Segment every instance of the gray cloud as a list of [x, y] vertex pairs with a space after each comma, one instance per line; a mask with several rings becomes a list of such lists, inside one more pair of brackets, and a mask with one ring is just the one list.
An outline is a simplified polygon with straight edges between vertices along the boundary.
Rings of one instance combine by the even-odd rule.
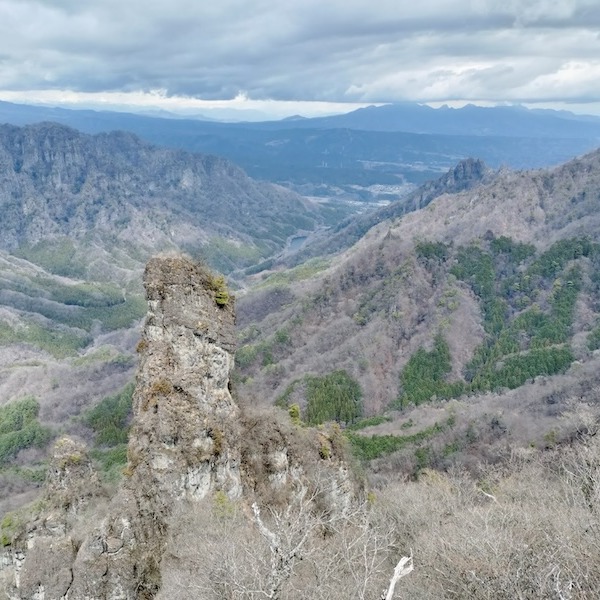
[[0, 0], [0, 90], [64, 89], [94, 92], [164, 89], [168, 95], [186, 95], [209, 99], [231, 98], [242, 92], [253, 98], [371, 102], [409, 99], [424, 101], [457, 99], [526, 101], [557, 99], [599, 101], [600, 15], [596, 0], [423, 0], [407, 3], [396, 0], [252, 0], [197, 1], [97, 0]]

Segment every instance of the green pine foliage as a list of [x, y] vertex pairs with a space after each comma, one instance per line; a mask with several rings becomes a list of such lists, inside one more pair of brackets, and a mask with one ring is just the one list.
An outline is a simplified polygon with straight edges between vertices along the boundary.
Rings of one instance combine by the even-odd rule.
[[454, 389], [453, 384], [446, 383], [445, 379], [451, 368], [449, 347], [442, 335], [438, 334], [435, 339], [433, 349], [429, 352], [422, 347], [412, 355], [401, 374], [401, 392], [399, 400], [400, 406], [406, 406], [410, 404], [418, 405], [435, 397], [442, 398], [453, 396], [458, 390]]
[[88, 283], [81, 283], [70, 285], [62, 285], [55, 281], [47, 278], [39, 282], [49, 291], [51, 299], [62, 304], [83, 307], [87, 308], [92, 307], [105, 307], [117, 305], [123, 302], [123, 292], [116, 286], [110, 284]]
[[86, 413], [83, 419], [84, 423], [95, 432], [95, 447], [89, 454], [99, 465], [106, 479], [110, 481], [116, 481], [122, 474], [122, 470], [127, 462], [127, 447], [132, 407], [132, 398], [135, 387], [134, 383], [130, 383], [118, 394], [104, 398], [101, 402]]
[[84, 417], [84, 423], [95, 432], [95, 442], [97, 446], [111, 447], [127, 443], [129, 430], [129, 423], [132, 407], [132, 398], [135, 385], [131, 382], [118, 394], [104, 398], [100, 403], [88, 411]]
[[29, 396], [18, 401], [10, 403], [0, 408], [0, 466], [5, 464], [17, 455], [20, 450], [32, 447], [42, 447], [47, 444], [52, 436], [51, 430], [43, 426], [38, 422], [39, 404], [35, 397]]
[[96, 448], [90, 451], [90, 455], [100, 466], [104, 474], [108, 480], [116, 480], [121, 475], [122, 469], [127, 463], [127, 443], [122, 443], [112, 447], [100, 449]]
[[359, 384], [344, 370], [338, 370], [322, 377], [310, 376], [305, 377], [307, 403], [304, 420], [309, 424], [315, 425], [330, 421], [335, 421], [342, 424], [352, 424], [363, 415], [362, 392]]
[[492, 256], [483, 249], [475, 245], [460, 248], [457, 257], [457, 264], [451, 268], [451, 273], [459, 279], [468, 282], [474, 292], [481, 300], [484, 304], [484, 310], [486, 304], [494, 300], [495, 271]]
[[496, 255], [504, 254], [509, 257], [512, 262], [519, 264], [535, 254], [535, 247], [530, 244], [525, 244], [517, 242], [505, 236], [501, 236], [491, 240], [489, 246], [492, 253]]
[[415, 246], [415, 251], [418, 258], [426, 262], [431, 261], [443, 262], [448, 258], [449, 252], [449, 247], [445, 244], [441, 242], [418, 242]]
[[218, 306], [223, 307], [229, 304], [230, 296], [224, 276], [220, 275], [212, 278], [210, 282], [210, 286], [214, 293], [215, 302]]
[[347, 430], [345, 434], [349, 441], [354, 455], [361, 460], [366, 461], [381, 457], [381, 456], [395, 452], [410, 445], [417, 444], [435, 435], [443, 430], [443, 426], [436, 424], [432, 426], [412, 435], [403, 436], [387, 435], [382, 435], [362, 436]]
[[485, 369], [472, 380], [471, 391], [478, 391], [493, 390], [505, 387], [510, 389], [514, 389], [521, 386], [528, 380], [537, 376], [558, 374], [566, 371], [574, 359], [571, 348], [563, 347], [538, 348], [525, 353], [511, 356], [500, 362], [492, 369]]
[[301, 378], [293, 381], [288, 385], [284, 391], [275, 401], [275, 405], [285, 410], [289, 410], [291, 406], [290, 399], [296, 387], [302, 382]]
[[347, 430], [354, 431], [360, 430], [369, 427], [375, 426], [384, 423], [393, 421], [391, 417], [380, 415], [364, 418], [356, 422], [348, 427]]
[[[47, 319], [55, 322], [54, 330], [59, 332], [61, 325], [69, 328], [82, 330], [81, 334], [91, 331], [94, 327], [101, 325], [104, 331], [111, 331], [130, 326], [134, 321], [138, 320], [145, 314], [147, 307], [145, 300], [140, 296], [132, 296], [125, 298], [121, 295], [120, 299], [116, 304], [110, 300], [102, 306], [100, 298], [82, 298], [76, 301], [81, 302], [90, 301], [90, 304], [74, 304], [74, 298], [68, 300], [73, 303], [58, 304], [45, 302], [38, 298], [23, 296], [12, 300], [12, 306], [17, 309], [41, 315]], [[45, 326], [46, 330], [51, 327]]]
[[547, 251], [542, 254], [536, 259], [528, 270], [530, 275], [537, 275], [547, 278], [555, 277], [559, 272], [563, 270], [568, 262], [583, 257], [587, 257], [598, 254], [599, 248], [598, 244], [593, 243], [589, 238], [570, 238], [572, 239], [561, 240], [552, 245]]
[[112, 331], [128, 327], [143, 317], [147, 311], [147, 304], [144, 298], [140, 296], [132, 296], [121, 300], [119, 304], [108, 306], [88, 309], [82, 323], [83, 327], [88, 330], [93, 326], [94, 322], [100, 322], [106, 331]]
[[[448, 272], [468, 285], [479, 300], [484, 320], [486, 338], [465, 368], [463, 379], [449, 383], [446, 378], [450, 368], [450, 358], [447, 345], [439, 335], [431, 352], [421, 348], [409, 360], [401, 374], [398, 405], [417, 404], [436, 398], [450, 398], [466, 393], [519, 387], [528, 380], [541, 375], [551, 375], [564, 372], [575, 359], [569, 345], [577, 298], [583, 287], [582, 258], [592, 263], [590, 294], [598, 296], [597, 302], [600, 307], [600, 277], [595, 277], [600, 258], [600, 246], [585, 237], [559, 241], [537, 256], [533, 246], [515, 242], [506, 237], [482, 240], [478, 243], [456, 249], [453, 256], [445, 256], [443, 260], [452, 265]], [[417, 247], [417, 255], [428, 259], [427, 266], [431, 266], [431, 258], [437, 256], [434, 244], [419, 243]], [[600, 348], [600, 334], [594, 330], [587, 336], [590, 349]]]
[[237, 349], [235, 356], [235, 361], [237, 368], [244, 369], [252, 365], [256, 360], [259, 353], [259, 348], [257, 345], [247, 344]]

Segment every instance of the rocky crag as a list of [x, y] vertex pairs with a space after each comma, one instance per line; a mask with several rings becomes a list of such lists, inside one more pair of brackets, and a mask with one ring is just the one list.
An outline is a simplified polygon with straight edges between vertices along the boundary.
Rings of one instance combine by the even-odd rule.
[[[161, 564], [174, 511], [201, 501], [215, 492], [232, 501], [241, 499], [247, 504], [274, 495], [293, 493], [294, 482], [309, 475], [311, 464], [318, 464], [327, 455], [327, 469], [341, 482], [331, 500], [343, 504], [342, 494], [352, 494], [352, 487], [342, 463], [334, 459], [336, 445], [322, 433], [300, 439], [271, 421], [262, 430], [268, 430], [263, 441], [255, 418], [252, 437], [243, 429], [249, 425], [231, 396], [230, 377], [234, 362], [234, 301], [221, 278], [183, 257], [152, 258], [145, 269], [145, 284], [149, 310], [138, 349], [140, 359], [133, 408], [133, 419], [128, 450], [128, 462], [121, 487], [112, 499], [106, 498], [83, 446], [66, 437], [57, 444], [47, 480], [45, 498], [29, 510], [29, 516], [11, 528], [2, 527], [5, 547], [0, 574], [0, 597], [14, 600], [53, 599], [153, 599], [161, 587]], [[251, 438], [261, 451], [251, 451], [247, 441]]]

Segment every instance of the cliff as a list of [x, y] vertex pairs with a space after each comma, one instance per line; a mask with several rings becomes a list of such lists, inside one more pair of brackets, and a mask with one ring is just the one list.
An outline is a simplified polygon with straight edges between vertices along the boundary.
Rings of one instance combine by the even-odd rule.
[[425, 183], [402, 199], [391, 203], [377, 210], [350, 216], [333, 228], [317, 232], [309, 237], [308, 241], [302, 249], [285, 260], [291, 264], [297, 264], [306, 259], [342, 251], [349, 248], [364, 236], [370, 229], [383, 222], [399, 218], [408, 213], [417, 211], [427, 206], [435, 199], [445, 194], [456, 194], [490, 182], [494, 179], [495, 173], [480, 159], [467, 158], [458, 162], [456, 166], [437, 179]]
[[[42, 123], [21, 128], [0, 124], [0, 206], [3, 216], [3, 234], [0, 240], [0, 249], [10, 251], [35, 248], [39, 244], [57, 243], [66, 237], [78, 252], [78, 256], [87, 266], [92, 258], [103, 259], [109, 269], [115, 260], [125, 269], [132, 260], [138, 261], [164, 249], [181, 248], [195, 251], [221, 237], [234, 248], [228, 257], [220, 257], [224, 267], [231, 268], [248, 258], [241, 250], [238, 256], [234, 250], [244, 244], [246, 253], [253, 257], [278, 251], [284, 247], [288, 237], [300, 229], [312, 230], [321, 222], [322, 210], [310, 201], [280, 187], [251, 179], [244, 171], [224, 158], [155, 147], [129, 133], [115, 132], [90, 136], [56, 123]], [[114, 248], [120, 248], [131, 260], [124, 260]]]

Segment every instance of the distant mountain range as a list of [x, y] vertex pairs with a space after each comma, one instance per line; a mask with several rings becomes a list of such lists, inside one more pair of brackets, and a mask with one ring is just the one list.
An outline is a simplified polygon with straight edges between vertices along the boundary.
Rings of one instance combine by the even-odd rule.
[[485, 107], [469, 104], [460, 108], [452, 108], [445, 106], [434, 108], [422, 104], [407, 102], [364, 107], [347, 113], [323, 117], [308, 118], [298, 115], [275, 121], [222, 122], [202, 116], [193, 119], [159, 111], [154, 114], [72, 109], [35, 105], [16, 104], [0, 101], [0, 120], [17, 124], [25, 124], [42, 120], [79, 124], [84, 129], [96, 129], [130, 122], [138, 127], [148, 120], [174, 119], [198, 124], [200, 128], [210, 123], [216, 128], [272, 130], [289, 129], [348, 129], [370, 131], [473, 136], [568, 138], [600, 139], [600, 117], [547, 109], [529, 109], [520, 105]]
[[[293, 120], [289, 124], [297, 128], [346, 128], [358, 130], [470, 136], [486, 136], [544, 138], [600, 138], [600, 118], [589, 115], [578, 115], [567, 111], [543, 110], [533, 110], [520, 106], [505, 106], [483, 107], [470, 104], [456, 109], [445, 106], [435, 109], [426, 105], [408, 102], [361, 108], [346, 114], [308, 119]], [[277, 123], [269, 123], [270, 127], [277, 128]]]
[[285, 185], [303, 194], [357, 200], [397, 200], [423, 182], [437, 178], [460, 160], [471, 157], [480, 158], [493, 168], [504, 165], [515, 168], [534, 168], [555, 165], [600, 146], [600, 119], [555, 111], [534, 111], [518, 107], [501, 107], [487, 108], [469, 106], [459, 109], [442, 108], [437, 109], [410, 103], [363, 108], [344, 115], [316, 118], [297, 118], [261, 123], [226, 123], [185, 119], [160, 118], [124, 113], [26, 106], [0, 102], [0, 121], [20, 125], [42, 121], [56, 121], [88, 133], [122, 130], [133, 132], [151, 143], [226, 157], [242, 167], [253, 177]]

